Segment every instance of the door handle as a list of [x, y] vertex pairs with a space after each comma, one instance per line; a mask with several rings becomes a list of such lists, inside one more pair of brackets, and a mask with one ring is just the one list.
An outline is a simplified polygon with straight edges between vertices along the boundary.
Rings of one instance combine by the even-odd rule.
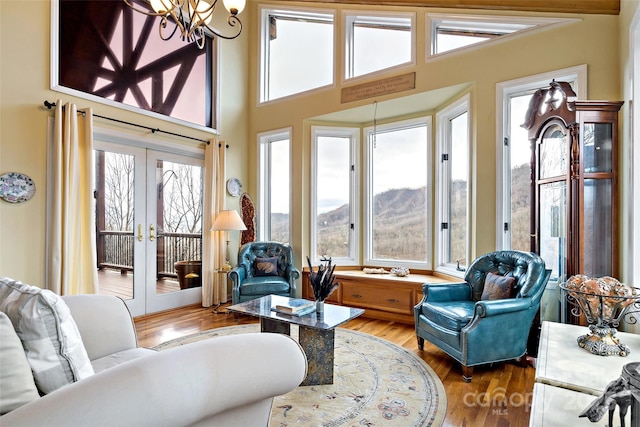
[[149, 239], [150, 241], [154, 241], [156, 237], [155, 230], [155, 226], [152, 224], [150, 224], [149, 229], [149, 234], [150, 232]]
[[139, 224], [138, 227], [138, 233], [137, 240], [141, 242], [142, 242], [144, 238], [143, 233], [143, 228], [142, 224]]

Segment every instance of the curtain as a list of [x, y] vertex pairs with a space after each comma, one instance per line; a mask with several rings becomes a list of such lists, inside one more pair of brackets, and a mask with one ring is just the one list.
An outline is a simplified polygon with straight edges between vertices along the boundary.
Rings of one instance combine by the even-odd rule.
[[203, 236], [202, 285], [202, 307], [209, 307], [227, 302], [227, 275], [218, 273], [225, 262], [224, 251], [225, 240], [223, 232], [211, 231], [214, 220], [220, 211], [224, 209], [224, 202], [225, 198], [224, 187], [226, 156], [225, 143], [219, 143], [215, 140], [211, 140], [205, 148], [204, 211]]
[[53, 164], [52, 180], [51, 227], [49, 245], [48, 288], [59, 295], [90, 294], [98, 292], [98, 286], [95, 231], [94, 225], [92, 149], [93, 143], [93, 118], [91, 109], [82, 110], [79, 115], [76, 105], [68, 103], [63, 106], [61, 101], [57, 99], [56, 106], [52, 156]]

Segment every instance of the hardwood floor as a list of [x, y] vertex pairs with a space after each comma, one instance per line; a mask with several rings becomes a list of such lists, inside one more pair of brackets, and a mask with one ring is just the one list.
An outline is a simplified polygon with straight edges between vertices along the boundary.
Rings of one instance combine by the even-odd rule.
[[[113, 295], [125, 300], [133, 298], [133, 272], [129, 271], [122, 271], [111, 269], [98, 270], [99, 292], [102, 295]], [[156, 293], [161, 294], [180, 291], [180, 285], [176, 278], [164, 277], [156, 280]]]
[[[475, 368], [472, 383], [463, 383], [460, 366], [442, 351], [425, 341], [424, 351], [419, 351], [413, 326], [409, 325], [360, 317], [348, 322], [344, 327], [383, 338], [405, 348], [421, 357], [436, 373], [444, 384], [447, 397], [447, 411], [444, 426], [453, 427], [495, 426], [500, 427], [528, 427], [531, 398], [535, 374], [534, 367], [524, 367], [515, 363], [503, 363]], [[134, 318], [140, 346], [151, 347], [171, 339], [215, 328], [240, 324], [257, 323], [257, 319], [246, 316], [240, 316], [236, 320], [231, 313], [224, 313], [224, 307], [218, 310], [223, 313], [213, 313], [211, 309], [193, 306], [156, 314]]]

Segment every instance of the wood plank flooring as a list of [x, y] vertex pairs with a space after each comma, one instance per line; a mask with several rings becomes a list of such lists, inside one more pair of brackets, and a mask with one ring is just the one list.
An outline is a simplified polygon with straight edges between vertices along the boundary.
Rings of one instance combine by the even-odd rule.
[[[121, 272], [119, 270], [107, 269], [98, 270], [99, 292], [102, 295], [113, 295], [125, 300], [133, 298], [133, 272], [129, 271]], [[161, 294], [180, 291], [180, 285], [176, 278], [165, 277], [156, 280], [156, 293]]]
[[[535, 371], [533, 367], [524, 367], [515, 363], [503, 363], [475, 368], [472, 383], [463, 383], [460, 366], [442, 351], [425, 341], [424, 351], [418, 351], [414, 328], [412, 325], [402, 324], [359, 317], [347, 323], [343, 327], [380, 337], [403, 347], [416, 354], [429, 364], [443, 382], [447, 397], [447, 411], [444, 426], [451, 427], [474, 427], [479, 426], [514, 427], [528, 427], [530, 413], [531, 395], [534, 383]], [[151, 347], [171, 339], [215, 328], [240, 324], [257, 323], [257, 319], [247, 316], [239, 316], [236, 320], [231, 313], [224, 313], [224, 307], [218, 310], [220, 314], [213, 313], [211, 308], [203, 308], [197, 305], [141, 317], [134, 318], [140, 346]]]

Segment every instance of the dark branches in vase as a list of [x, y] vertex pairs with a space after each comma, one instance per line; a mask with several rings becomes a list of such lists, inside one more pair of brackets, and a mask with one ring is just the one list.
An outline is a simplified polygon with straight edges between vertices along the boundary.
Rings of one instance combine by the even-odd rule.
[[308, 264], [310, 270], [309, 279], [314, 295], [315, 301], [323, 301], [330, 296], [330, 294], [338, 288], [339, 283], [335, 281], [334, 271], [336, 266], [332, 264], [331, 258], [323, 258], [316, 272], [314, 269], [308, 256], [307, 258]]

